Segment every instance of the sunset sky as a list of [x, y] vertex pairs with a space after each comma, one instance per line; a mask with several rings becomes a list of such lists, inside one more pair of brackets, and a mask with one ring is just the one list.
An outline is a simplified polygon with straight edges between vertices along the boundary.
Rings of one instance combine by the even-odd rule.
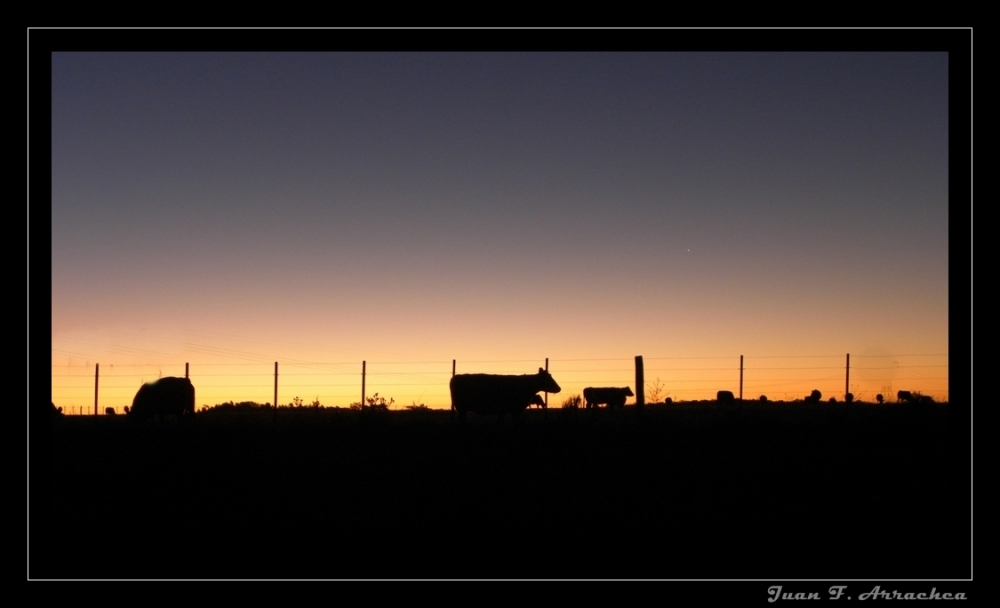
[[359, 400], [361, 361], [368, 361], [367, 392], [394, 398], [397, 405], [447, 406], [452, 359], [460, 372], [532, 373], [546, 362], [563, 388], [555, 403], [589, 385], [634, 387], [633, 359], [645, 356], [647, 388], [657, 377], [673, 399], [711, 399], [719, 389], [738, 391], [740, 354], [745, 356], [744, 393], [794, 399], [813, 389], [843, 399], [845, 354], [851, 353], [851, 389], [867, 401], [890, 386], [947, 398], [949, 337], [948, 60], [947, 53], [511, 53], [194, 53], [57, 52], [52, 55], [52, 386], [55, 405], [93, 410], [94, 364], [100, 362], [101, 408], [128, 405], [141, 382], [182, 373], [189, 361], [199, 406], [233, 400], [273, 401], [273, 362], [281, 369], [279, 400], [344, 405]]

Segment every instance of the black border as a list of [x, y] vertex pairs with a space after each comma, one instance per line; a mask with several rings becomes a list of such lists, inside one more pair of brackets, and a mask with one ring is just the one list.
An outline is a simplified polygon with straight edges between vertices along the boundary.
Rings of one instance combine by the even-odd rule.
[[[971, 444], [972, 370], [971, 366], [972, 306], [972, 182], [971, 145], [972, 29], [401, 29], [27, 29], [28, 46], [29, 272], [28, 278], [29, 510], [28, 579], [44, 579], [47, 571], [44, 525], [50, 511], [47, 498], [49, 406], [42, 406], [42, 399], [51, 393], [51, 327], [51, 61], [52, 51], [464, 51], [941, 51], [949, 53], [950, 98], [949, 151], [949, 376], [953, 511], [953, 568], [940, 578], [972, 581], [972, 459]], [[843, 582], [686, 581], [682, 592], [701, 599], [727, 597], [766, 601], [768, 586], [782, 583], [787, 591], [825, 592], [832, 584], [846, 584], [860, 592], [878, 584], [884, 589], [929, 591], [931, 586], [969, 593], [970, 583], [913, 583]]]

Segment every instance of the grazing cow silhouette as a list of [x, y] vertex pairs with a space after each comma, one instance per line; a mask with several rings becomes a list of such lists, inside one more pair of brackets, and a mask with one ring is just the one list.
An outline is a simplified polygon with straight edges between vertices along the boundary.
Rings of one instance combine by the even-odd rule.
[[602, 404], [607, 404], [608, 409], [623, 408], [627, 397], [635, 395], [630, 388], [626, 387], [588, 387], [583, 390], [583, 396], [585, 400], [587, 409], [595, 408]]
[[546, 405], [544, 399], [540, 395], [536, 394], [531, 397], [529, 403], [529, 407], [531, 405], [535, 405], [541, 408], [546, 409]]
[[139, 420], [146, 420], [158, 416], [162, 419], [167, 416], [174, 415], [180, 420], [186, 415], [193, 415], [195, 407], [195, 389], [188, 378], [172, 377], [165, 377], [156, 381], [144, 384], [136, 394], [131, 407], [126, 413], [130, 417]]
[[897, 401], [903, 403], [910, 403], [915, 401], [911, 391], [901, 390], [897, 392]]
[[562, 390], [549, 373], [540, 367], [537, 374], [521, 375], [464, 374], [455, 375], [450, 382], [450, 389], [452, 401], [452, 409], [456, 411], [461, 420], [469, 411], [482, 415], [497, 415], [499, 421], [508, 413], [514, 418], [529, 406], [538, 392], [558, 393]]
[[116, 410], [112, 407], [106, 407], [105, 410], [105, 415], [116, 415]]

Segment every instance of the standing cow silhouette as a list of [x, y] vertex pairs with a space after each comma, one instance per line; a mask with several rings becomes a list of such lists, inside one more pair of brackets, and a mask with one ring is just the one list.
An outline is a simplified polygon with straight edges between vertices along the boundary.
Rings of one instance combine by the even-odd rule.
[[457, 412], [459, 419], [463, 420], [468, 412], [484, 415], [496, 415], [501, 422], [506, 414], [516, 417], [530, 405], [538, 392], [560, 393], [561, 388], [547, 371], [539, 367], [538, 373], [522, 375], [462, 374], [453, 376], [450, 382], [452, 409]]

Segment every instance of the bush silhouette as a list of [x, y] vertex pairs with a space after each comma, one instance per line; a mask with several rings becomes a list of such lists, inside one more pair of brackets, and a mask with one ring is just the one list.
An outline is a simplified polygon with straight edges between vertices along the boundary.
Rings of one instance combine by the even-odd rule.
[[569, 409], [579, 409], [582, 402], [582, 398], [578, 393], [577, 395], [573, 395], [564, 400], [562, 404], [562, 408]]
[[657, 403], [661, 401], [661, 398], [666, 398], [665, 388], [658, 376], [654, 383], [647, 383], [647, 394], [651, 403]]
[[357, 410], [388, 411], [394, 402], [394, 398], [391, 398], [387, 401], [385, 397], [381, 397], [376, 392], [373, 396], [365, 398], [365, 405], [358, 402], [350, 404], [350, 409]]

